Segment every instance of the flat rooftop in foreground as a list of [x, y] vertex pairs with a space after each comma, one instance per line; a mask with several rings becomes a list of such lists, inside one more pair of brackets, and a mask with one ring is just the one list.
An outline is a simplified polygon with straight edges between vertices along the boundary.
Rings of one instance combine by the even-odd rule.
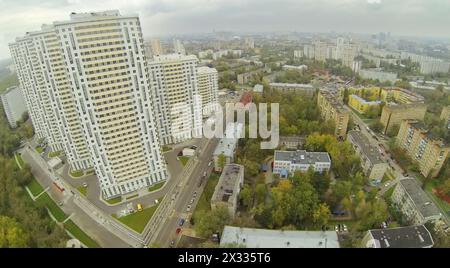
[[336, 231], [288, 231], [250, 228], [244, 228], [229, 226], [225, 226], [222, 236], [220, 244], [222, 246], [229, 244], [237, 244], [242, 245], [248, 248], [340, 248]]

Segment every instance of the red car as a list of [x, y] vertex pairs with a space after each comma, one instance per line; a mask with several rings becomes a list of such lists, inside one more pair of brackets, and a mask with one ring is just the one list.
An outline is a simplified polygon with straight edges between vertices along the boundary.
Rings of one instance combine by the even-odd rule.
[[176, 234], [179, 234], [181, 232], [181, 228], [178, 227], [176, 230]]

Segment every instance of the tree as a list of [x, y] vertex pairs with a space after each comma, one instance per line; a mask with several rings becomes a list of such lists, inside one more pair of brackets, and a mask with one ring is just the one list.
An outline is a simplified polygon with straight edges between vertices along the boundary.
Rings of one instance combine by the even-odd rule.
[[375, 132], [377, 133], [381, 133], [383, 131], [384, 127], [382, 123], [378, 120], [375, 121], [370, 124], [370, 128]]
[[264, 183], [260, 183], [256, 185], [255, 190], [256, 203], [259, 204], [260, 204], [264, 203], [267, 193], [267, 189], [265, 184]]
[[219, 156], [218, 154], [218, 167], [221, 169], [219, 170], [223, 170], [224, 167], [226, 163], [226, 157], [222, 152]]
[[330, 215], [330, 211], [329, 206], [324, 203], [322, 203], [314, 210], [313, 215], [313, 221], [317, 227], [321, 227], [327, 225]]
[[29, 235], [25, 232], [20, 224], [14, 219], [6, 216], [0, 215], [0, 248], [21, 248], [29, 246]]
[[441, 185], [440, 190], [441, 190], [443, 194], [448, 195], [450, 195], [450, 177], [449, 179], [445, 179], [447, 180]]
[[196, 223], [194, 227], [197, 234], [203, 237], [207, 238], [211, 237], [215, 233], [221, 233], [224, 227], [230, 220], [230, 216], [228, 210], [225, 206], [220, 205], [215, 208], [209, 211], [205, 212], [200, 212], [198, 217], [196, 217]]
[[239, 196], [242, 203], [246, 208], [250, 208], [252, 206], [253, 200], [253, 196], [254, 194], [252, 190], [248, 184], [245, 184], [241, 191], [240, 192]]

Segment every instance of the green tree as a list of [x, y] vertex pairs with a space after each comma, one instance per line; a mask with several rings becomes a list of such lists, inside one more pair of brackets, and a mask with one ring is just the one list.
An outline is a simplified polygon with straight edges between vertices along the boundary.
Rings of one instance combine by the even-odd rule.
[[256, 185], [255, 190], [256, 203], [259, 204], [260, 204], [264, 203], [267, 193], [267, 189], [265, 184], [264, 183], [260, 183]]
[[218, 167], [221, 169], [219, 170], [223, 170], [224, 167], [226, 163], [226, 157], [222, 152], [219, 156], [218, 154]]
[[29, 236], [24, 230], [20, 224], [14, 219], [6, 216], [0, 215], [0, 248], [21, 248], [29, 246]]
[[314, 210], [313, 215], [313, 220], [314, 224], [318, 227], [321, 227], [327, 225], [331, 212], [330, 214], [330, 210], [327, 204], [323, 203], [322, 203]]
[[450, 178], [446, 179], [444, 183], [440, 186], [440, 191], [441, 189], [442, 193], [446, 195], [450, 195]]
[[251, 208], [253, 202], [253, 198], [254, 194], [252, 188], [247, 184], [246, 183], [240, 192], [239, 196], [242, 203], [246, 208]]
[[196, 217], [196, 224], [194, 225], [196, 233], [201, 236], [207, 238], [211, 237], [215, 233], [221, 233], [225, 225], [229, 223], [230, 219], [229, 215], [228, 210], [225, 206], [220, 206], [219, 204], [216, 208], [206, 212], [200, 212], [198, 217]]

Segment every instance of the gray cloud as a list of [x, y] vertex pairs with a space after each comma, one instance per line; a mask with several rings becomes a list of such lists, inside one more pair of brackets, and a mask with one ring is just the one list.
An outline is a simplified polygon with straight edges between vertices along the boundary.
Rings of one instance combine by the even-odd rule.
[[448, 25], [450, 25], [450, 1], [446, 0], [128, 0], [124, 1], [109, 0], [0, 0], [0, 59], [9, 57], [7, 43], [13, 41], [16, 36], [22, 35], [27, 31], [36, 30], [44, 23], [49, 23], [55, 20], [63, 20], [68, 18], [70, 12], [94, 11], [108, 9], [119, 9], [123, 13], [139, 13], [143, 27], [144, 36], [172, 34], [210, 32], [214, 29], [218, 30], [251, 31], [316, 31], [363, 32], [369, 33], [381, 31], [390, 31], [394, 34], [400, 34], [424, 36], [449, 37]]

